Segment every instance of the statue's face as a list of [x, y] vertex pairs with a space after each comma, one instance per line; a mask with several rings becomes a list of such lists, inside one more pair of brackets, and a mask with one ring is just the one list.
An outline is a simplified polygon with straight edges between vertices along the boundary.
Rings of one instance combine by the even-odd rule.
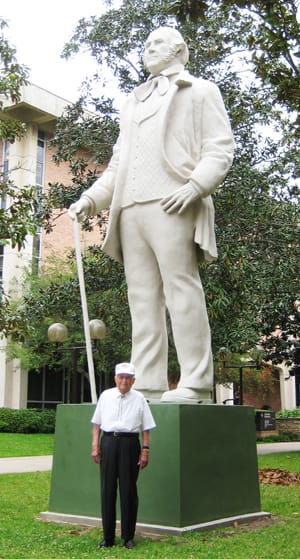
[[143, 58], [146, 68], [154, 75], [159, 74], [160, 72], [176, 62], [177, 58], [176, 54], [174, 52], [174, 45], [168, 33], [164, 30], [158, 30], [151, 33], [146, 41]]

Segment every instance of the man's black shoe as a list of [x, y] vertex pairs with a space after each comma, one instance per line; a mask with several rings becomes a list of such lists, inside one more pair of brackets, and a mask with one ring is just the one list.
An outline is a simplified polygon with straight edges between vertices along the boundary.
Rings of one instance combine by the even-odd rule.
[[110, 547], [114, 546], [114, 541], [112, 540], [105, 540], [105, 539], [101, 541], [97, 546], [97, 548], [101, 548]]
[[129, 540], [124, 542], [126, 543], [124, 544], [127, 549], [133, 549], [135, 546], [135, 544], [133, 540]]

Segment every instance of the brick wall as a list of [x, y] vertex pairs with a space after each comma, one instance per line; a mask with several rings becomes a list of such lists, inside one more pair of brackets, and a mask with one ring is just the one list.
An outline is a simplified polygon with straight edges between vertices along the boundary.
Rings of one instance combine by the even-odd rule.
[[279, 433], [293, 433], [297, 435], [299, 441], [300, 439], [300, 418], [284, 418], [280, 419], [276, 419], [276, 427]]
[[[73, 229], [72, 223], [67, 214], [67, 210], [55, 212], [53, 222], [54, 225], [52, 233], [46, 234], [43, 230], [42, 237], [42, 265], [45, 265], [52, 260], [56, 258], [63, 258], [70, 250], [74, 248]], [[67, 186], [72, 184], [71, 177], [69, 170], [69, 166], [67, 162], [61, 162], [58, 167], [53, 161], [52, 158], [54, 152], [49, 146], [49, 139], [47, 137], [45, 159], [45, 192], [47, 190], [49, 183], [56, 182], [62, 183]], [[101, 237], [99, 229], [96, 225], [92, 232], [86, 232], [81, 230], [80, 234], [82, 249], [88, 246], [101, 243]]]
[[262, 409], [266, 406], [269, 406], [270, 409], [276, 412], [281, 410], [281, 405], [280, 388], [279, 384], [274, 387], [274, 390], [272, 394], [270, 394], [264, 398], [257, 397], [255, 394], [249, 394], [245, 391], [243, 395], [243, 401], [244, 405], [252, 406], [257, 409]]

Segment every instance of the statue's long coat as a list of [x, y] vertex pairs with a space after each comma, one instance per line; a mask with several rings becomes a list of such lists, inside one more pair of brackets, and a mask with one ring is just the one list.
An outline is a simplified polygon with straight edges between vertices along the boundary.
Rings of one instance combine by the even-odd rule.
[[[160, 125], [162, 129], [157, 131], [161, 144], [161, 153], [168, 172], [173, 176], [179, 184], [185, 184], [190, 180], [195, 183], [202, 196], [196, 201], [197, 207], [195, 223], [195, 242], [199, 245], [203, 258], [208, 261], [217, 258], [217, 252], [214, 227], [214, 209], [211, 195], [224, 179], [232, 163], [233, 155], [233, 139], [230, 124], [218, 86], [209, 81], [195, 78], [186, 71], [182, 71], [171, 86], [161, 110]], [[123, 191], [129, 157], [132, 118], [137, 101], [134, 91], [128, 97], [121, 112], [120, 135], [114, 149], [110, 163], [102, 175], [83, 195], [89, 199], [91, 206], [91, 213], [95, 214], [101, 210], [110, 206], [109, 224], [106, 237], [102, 247], [104, 251], [118, 261], [122, 262], [122, 252], [118, 226]]]

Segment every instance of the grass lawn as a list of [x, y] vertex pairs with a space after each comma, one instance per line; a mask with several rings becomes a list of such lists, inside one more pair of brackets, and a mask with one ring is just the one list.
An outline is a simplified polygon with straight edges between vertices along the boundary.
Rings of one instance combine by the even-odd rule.
[[54, 439], [54, 434], [30, 434], [8, 433], [0, 433], [0, 458], [8, 457], [29, 456], [35, 456], [50, 455], [53, 453]]
[[[180, 537], [163, 536], [153, 539], [138, 534], [136, 538], [137, 547], [131, 552], [121, 547], [121, 541], [117, 540], [118, 545], [113, 548], [105, 550], [96, 550], [96, 545], [102, 535], [99, 530], [43, 522], [38, 519], [39, 512], [47, 510], [50, 484], [50, 473], [39, 472], [31, 474], [0, 475], [0, 493], [1, 497], [0, 518], [0, 559], [96, 559], [100, 556], [115, 559], [126, 557], [131, 553], [135, 559], [268, 559], [300, 559], [300, 486], [281, 486], [261, 485], [262, 510], [273, 513], [272, 519], [266, 522], [231, 527], [196, 533], [189, 533]], [[300, 473], [300, 452], [259, 456], [259, 468], [279, 468]]]
[[[262, 455], [258, 457], [259, 468], [276, 468], [296, 473], [300, 473], [300, 452], [292, 452], [288, 453], [279, 453], [267, 455]], [[299, 559], [300, 559], [300, 552], [299, 554]]]

